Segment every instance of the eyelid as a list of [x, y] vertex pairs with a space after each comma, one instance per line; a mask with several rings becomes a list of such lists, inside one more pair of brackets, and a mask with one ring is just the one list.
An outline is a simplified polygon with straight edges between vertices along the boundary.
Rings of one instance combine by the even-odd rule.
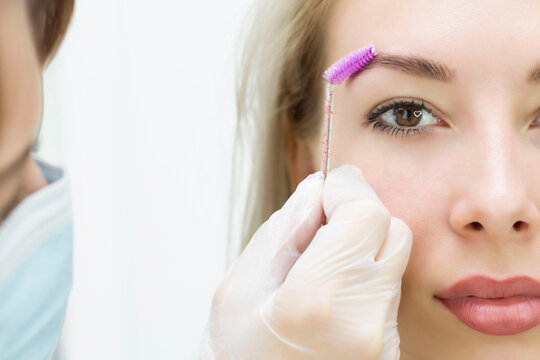
[[427, 101], [419, 98], [413, 97], [394, 97], [392, 98], [381, 102], [375, 106], [364, 115], [364, 118], [368, 118], [369, 114], [378, 109], [398, 102], [407, 102], [414, 101], [415, 105], [421, 104], [437, 118], [441, 121], [446, 123], [451, 126], [446, 119], [448, 118], [445, 114], [436, 107], [431, 104]]

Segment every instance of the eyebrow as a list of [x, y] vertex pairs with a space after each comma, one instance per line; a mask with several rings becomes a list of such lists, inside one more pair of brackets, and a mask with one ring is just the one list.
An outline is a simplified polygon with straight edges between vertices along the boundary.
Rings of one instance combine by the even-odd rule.
[[537, 65], [529, 74], [528, 81], [533, 83], [540, 82], [540, 65]]
[[424, 57], [416, 56], [392, 55], [379, 53], [370, 63], [352, 75], [347, 81], [349, 83], [353, 81], [362, 71], [377, 67], [383, 67], [411, 75], [423, 77], [429, 79], [445, 82], [451, 82], [455, 77], [455, 71], [446, 65]]
[[[420, 56], [408, 56], [400, 55], [380, 54], [371, 61], [371, 62], [348, 78], [347, 83], [351, 82], [362, 72], [369, 69], [377, 67], [383, 67], [411, 75], [444, 82], [452, 82], [455, 77], [455, 71], [446, 65]], [[540, 65], [536, 65], [530, 72], [526, 82], [533, 83], [540, 83]]]

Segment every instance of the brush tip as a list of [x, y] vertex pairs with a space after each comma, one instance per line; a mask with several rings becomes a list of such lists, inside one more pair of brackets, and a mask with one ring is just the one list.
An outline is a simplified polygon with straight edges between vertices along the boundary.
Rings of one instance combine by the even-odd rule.
[[328, 68], [323, 74], [323, 78], [333, 84], [339, 84], [366, 66], [378, 54], [373, 44], [370, 44], [362, 48], [356, 50], [340, 59]]

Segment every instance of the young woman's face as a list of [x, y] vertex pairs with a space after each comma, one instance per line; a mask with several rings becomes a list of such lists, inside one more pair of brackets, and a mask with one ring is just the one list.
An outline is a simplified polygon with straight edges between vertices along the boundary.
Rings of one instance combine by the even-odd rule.
[[[540, 2], [532, 0], [437, 0], [341, 0], [336, 2], [329, 20], [327, 65], [358, 48], [373, 42], [381, 56], [394, 56], [387, 66], [377, 65], [363, 72], [351, 82], [336, 87], [335, 117], [332, 142], [332, 169], [351, 162], [361, 168], [367, 180], [393, 215], [404, 220], [413, 231], [413, 250], [403, 281], [401, 302], [398, 321], [401, 338], [401, 360], [440, 359], [537, 359], [540, 355], [540, 325], [519, 333], [499, 336], [492, 334], [500, 324], [484, 330], [467, 326], [433, 296], [461, 279], [481, 274], [499, 281], [524, 274], [540, 281]], [[315, 170], [320, 166], [318, 143], [314, 146], [312, 163]], [[425, 61], [438, 65], [426, 73]]]
[[36, 171], [29, 164], [29, 151], [39, 128], [42, 106], [41, 66], [37, 57], [26, 8], [26, 1], [6, 0], [0, 0], [0, 220], [4, 218], [22, 193], [30, 192], [37, 182]]

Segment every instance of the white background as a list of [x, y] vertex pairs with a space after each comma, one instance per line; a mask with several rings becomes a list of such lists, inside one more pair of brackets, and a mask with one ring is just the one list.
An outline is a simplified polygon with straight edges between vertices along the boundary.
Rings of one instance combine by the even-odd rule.
[[234, 118], [234, 53], [237, 47], [238, 28], [250, 0], [207, 1], [147, 0], [76, 0], [76, 11], [70, 31], [57, 57], [45, 73], [45, 111], [39, 156], [66, 168], [71, 179], [75, 214], [74, 265], [74, 284], [58, 357], [63, 360], [108, 359], [192, 359], [196, 357], [212, 294], [224, 272], [230, 164]]

